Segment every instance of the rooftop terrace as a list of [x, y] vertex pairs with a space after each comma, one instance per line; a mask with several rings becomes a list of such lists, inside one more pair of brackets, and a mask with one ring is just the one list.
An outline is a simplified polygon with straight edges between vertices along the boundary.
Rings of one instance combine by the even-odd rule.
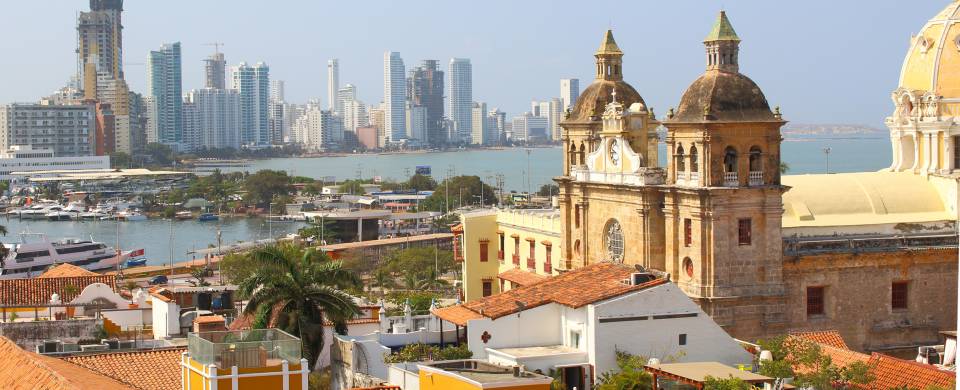
[[250, 368], [274, 366], [280, 366], [284, 360], [290, 363], [299, 363], [301, 358], [301, 344], [300, 339], [278, 329], [257, 329], [251, 330], [226, 331], [191, 333], [188, 337], [188, 349], [191, 359], [205, 365], [214, 364], [221, 368], [228, 368], [234, 366], [241, 368]]

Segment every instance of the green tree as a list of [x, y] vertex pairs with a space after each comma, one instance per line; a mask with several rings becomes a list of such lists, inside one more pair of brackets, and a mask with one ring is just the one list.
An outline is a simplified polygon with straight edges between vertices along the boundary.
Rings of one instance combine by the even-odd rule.
[[647, 359], [640, 356], [630, 354], [623, 351], [617, 350], [615, 351], [617, 367], [617, 371], [603, 373], [598, 379], [596, 390], [634, 390], [647, 389], [651, 388], [652, 380], [652, 376], [643, 369]]
[[479, 205], [482, 196], [483, 204], [488, 205], [496, 204], [496, 197], [494, 188], [482, 182], [479, 176], [457, 176], [448, 179], [438, 185], [436, 189], [432, 195], [419, 204], [422, 210], [437, 211], [442, 211], [453, 210], [459, 207], [467, 205]]
[[130, 155], [124, 152], [115, 152], [109, 155], [111, 168], [118, 169], [125, 169], [131, 167], [132, 160]]
[[541, 196], [554, 196], [559, 194], [559, 186], [555, 184], [543, 184], [540, 188], [536, 193], [536, 195]]
[[261, 170], [246, 178], [243, 187], [247, 194], [247, 200], [261, 206], [267, 207], [269, 203], [274, 201], [275, 197], [289, 195], [292, 191], [293, 187], [290, 183], [290, 179], [285, 171], [271, 170]]
[[340, 192], [344, 194], [363, 195], [365, 192], [361, 184], [366, 184], [361, 180], [348, 180], [341, 183], [339, 187]]
[[407, 182], [405, 187], [419, 191], [432, 191], [436, 189], [437, 183], [432, 177], [420, 174], [416, 174], [411, 176]]
[[706, 376], [703, 389], [708, 390], [751, 390], [753, 387], [748, 383], [739, 378], [735, 378], [731, 376], [727, 378], [718, 378], [710, 376]]
[[205, 267], [195, 267], [190, 269], [190, 276], [196, 280], [188, 280], [188, 283], [195, 287], [201, 287], [210, 286], [210, 282], [206, 280], [209, 274], [209, 270]]
[[148, 143], [145, 147], [144, 152], [149, 158], [152, 163], [163, 167], [172, 166], [175, 158], [173, 150], [167, 145], [159, 143]]
[[[437, 290], [446, 286], [447, 282], [442, 280], [438, 277], [451, 271], [459, 271], [453, 259], [453, 253], [449, 250], [440, 250], [435, 247], [427, 246], [425, 247], [413, 247], [395, 251], [387, 257], [387, 266], [391, 273], [399, 277], [405, 288], [413, 290]], [[459, 279], [459, 274], [454, 278]]]
[[297, 233], [301, 238], [317, 242], [335, 243], [340, 241], [341, 239], [342, 232], [338, 222], [332, 219], [318, 218], [310, 222], [310, 225], [299, 229]]
[[252, 251], [247, 259], [254, 264], [254, 271], [238, 283], [238, 294], [249, 301], [243, 312], [258, 316], [255, 325], [264, 325], [266, 317], [275, 311], [278, 319], [276, 326], [289, 333], [300, 336], [304, 354], [311, 367], [315, 366], [323, 345], [323, 322], [325, 318], [342, 328], [345, 322], [360, 312], [351, 296], [343, 290], [358, 287], [360, 282], [356, 276], [341, 268], [341, 263], [331, 261], [326, 255], [311, 249], [304, 249], [291, 245], [261, 247]]
[[402, 349], [395, 353], [389, 353], [384, 355], [384, 362], [389, 363], [416, 362], [431, 360], [435, 361], [452, 360], [468, 359], [472, 357], [472, 353], [465, 344], [458, 346], [449, 345], [443, 348], [436, 346], [421, 343], [407, 344]]
[[787, 162], [781, 162], [779, 168], [781, 174], [785, 174], [789, 171], [790, 167]]

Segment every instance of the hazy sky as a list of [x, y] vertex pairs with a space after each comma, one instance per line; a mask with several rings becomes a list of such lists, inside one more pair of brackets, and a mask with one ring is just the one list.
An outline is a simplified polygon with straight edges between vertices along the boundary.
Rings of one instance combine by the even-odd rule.
[[[125, 75], [134, 90], [145, 93], [147, 52], [165, 42], [182, 41], [184, 91], [202, 86], [202, 58], [214, 50], [203, 43], [222, 41], [228, 64], [264, 61], [271, 67], [271, 78], [286, 80], [287, 101], [300, 102], [326, 96], [326, 59], [340, 58], [341, 84], [354, 83], [362, 100], [371, 105], [383, 99], [383, 52], [400, 51], [408, 69], [423, 59], [439, 59], [445, 69], [451, 57], [469, 57], [473, 63], [474, 99], [513, 114], [529, 109], [529, 100], [559, 96], [559, 78], [579, 77], [583, 89], [593, 78], [593, 56], [605, 29], [611, 26], [625, 55], [624, 75], [660, 116], [676, 104], [685, 88], [704, 70], [702, 41], [723, 6], [741, 39], [741, 71], [760, 84], [772, 106], [781, 105], [785, 119], [795, 122], [866, 124], [879, 127], [892, 108], [889, 95], [896, 85], [910, 36], [950, 1], [946, 0], [819, 0], [797, 1], [742, 0], [608, 1], [276, 1], [126, 0], [124, 16]], [[0, 84], [0, 103], [35, 100], [62, 86], [75, 71], [76, 12], [87, 9], [87, 1], [39, 0], [35, 1], [5, 1], [0, 16], [0, 52], [4, 53]]]

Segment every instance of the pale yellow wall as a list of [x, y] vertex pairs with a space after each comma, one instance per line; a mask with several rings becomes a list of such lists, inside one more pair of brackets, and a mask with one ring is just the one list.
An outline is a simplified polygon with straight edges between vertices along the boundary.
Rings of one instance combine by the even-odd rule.
[[[462, 265], [464, 300], [468, 302], [482, 297], [482, 284], [484, 279], [491, 279], [493, 295], [499, 293], [497, 249], [498, 251], [496, 216], [494, 212], [480, 212], [460, 216], [463, 228], [462, 251], [463, 261]], [[480, 241], [489, 239], [488, 256], [488, 262], [480, 262]]]
[[[552, 275], [557, 274], [557, 268], [562, 266], [561, 259], [560, 219], [558, 213], [544, 213], [540, 211], [508, 210], [500, 210], [497, 216], [498, 231], [503, 232], [505, 244], [503, 262], [499, 267], [499, 273], [518, 267], [513, 263], [513, 255], [518, 253], [520, 261], [519, 269], [543, 275], [547, 275], [544, 268], [546, 261], [547, 246], [544, 242], [552, 243], [551, 257]], [[535, 244], [535, 269], [528, 268], [527, 263], [531, 238]], [[517, 252], [513, 235], [517, 235], [520, 241], [519, 252]], [[499, 244], [499, 237], [496, 243]]]
[[[452, 374], [444, 374], [432, 373], [421, 370], [419, 373], [419, 382], [420, 390], [474, 390], [483, 389], [484, 387], [473, 384]], [[550, 390], [550, 383], [542, 384], [509, 385], [497, 383], [495, 388], [499, 390]]]
[[[904, 71], [901, 77], [901, 87], [911, 90], [924, 90], [928, 91], [932, 89], [934, 63], [936, 60], [936, 52], [939, 48], [935, 46], [925, 53], [921, 53], [921, 47], [914, 41], [911, 46], [910, 53], [904, 65]], [[938, 44], [943, 31], [943, 24], [936, 24], [928, 27], [923, 30], [920, 35]]]

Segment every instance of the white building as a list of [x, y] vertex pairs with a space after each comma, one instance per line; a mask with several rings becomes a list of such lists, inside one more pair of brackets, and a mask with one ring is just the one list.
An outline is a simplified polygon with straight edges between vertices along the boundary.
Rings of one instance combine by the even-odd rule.
[[384, 115], [384, 124], [385, 136], [389, 142], [398, 142], [406, 137], [406, 118], [405, 113], [406, 87], [406, 80], [405, 76], [404, 63], [398, 52], [386, 52], [384, 55], [384, 104], [385, 108]]
[[342, 106], [339, 106], [338, 92], [340, 88], [339, 85], [339, 63], [338, 59], [329, 59], [327, 66], [327, 99], [328, 104], [327, 109], [338, 114], [342, 112]]
[[562, 111], [572, 109], [579, 95], [579, 79], [573, 78], [569, 79], [560, 79], [560, 98], [562, 101]]
[[338, 89], [336, 95], [337, 102], [336, 103], [337, 109], [332, 111], [336, 114], [341, 116], [341, 117], [345, 115], [344, 111], [345, 109], [345, 103], [349, 101], [355, 101], [357, 97], [356, 87], [349, 83]]
[[183, 131], [182, 108], [182, 97], [181, 46], [179, 42], [168, 44], [163, 44], [159, 50], [151, 51], [148, 60], [147, 68], [148, 72], [148, 87], [147, 94], [154, 106], [151, 114], [152, 125], [148, 134], [148, 140], [166, 144], [176, 149], [181, 147]]
[[552, 98], [548, 103], [547, 107], [548, 109], [544, 116], [548, 116], [548, 127], [550, 130], [550, 138], [554, 141], [561, 141], [562, 129], [560, 124], [564, 117], [563, 102], [560, 98]]
[[[231, 148], [238, 149], [240, 145], [240, 99], [238, 91], [207, 88], [190, 91], [185, 98], [185, 133], [187, 128], [195, 128], [189, 132], [196, 132], [195, 149], [205, 148]], [[187, 118], [186, 104], [192, 105], [196, 112], [193, 122]]]
[[92, 137], [96, 130], [95, 117], [92, 105], [47, 105], [28, 103], [14, 103], [0, 107], [0, 149], [7, 149], [15, 145], [30, 146], [38, 150], [47, 149], [62, 157], [77, 156], [87, 156], [93, 154]]
[[110, 169], [110, 161], [109, 156], [82, 156], [56, 157], [54, 151], [47, 149], [35, 149], [28, 145], [13, 145], [0, 152], [0, 181], [9, 181], [14, 184], [21, 182], [29, 175], [13, 175], [12, 172], [26, 172], [60, 170]]
[[491, 145], [495, 143], [495, 139], [490, 130], [487, 109], [487, 104], [482, 102], [474, 102], [472, 105], [471, 144], [478, 145]]
[[547, 117], [535, 116], [528, 112], [522, 115], [513, 118], [511, 127], [512, 131], [512, 139], [515, 141], [525, 141], [530, 142], [539, 139], [546, 139], [549, 130]]
[[406, 137], [412, 140], [416, 140], [421, 142], [425, 141], [427, 121], [427, 108], [423, 106], [414, 106], [411, 101], [406, 101], [406, 122], [407, 132]]
[[295, 141], [301, 144], [308, 150], [323, 151], [335, 150], [339, 148], [343, 140], [343, 126], [341, 118], [335, 115], [330, 111], [326, 110], [322, 110], [316, 105], [310, 105], [302, 116], [297, 119], [294, 130], [296, 137]]
[[265, 63], [260, 62], [252, 66], [242, 61], [239, 65], [231, 68], [231, 89], [238, 91], [240, 98], [240, 112], [241, 116], [240, 129], [240, 143], [244, 145], [267, 145], [271, 143], [269, 128], [269, 97], [270, 93], [269, 68]]
[[452, 58], [449, 63], [447, 93], [448, 105], [447, 114], [453, 125], [450, 129], [449, 139], [455, 143], [470, 143], [472, 136], [472, 126], [473, 122], [472, 115], [472, 66], [469, 59], [463, 58]]
[[579, 376], [588, 384], [594, 384], [597, 376], [617, 369], [615, 352], [620, 351], [636, 355], [680, 362], [718, 362], [732, 366], [752, 363], [753, 356], [719, 326], [673, 283], [659, 275], [637, 272], [636, 267], [603, 261], [498, 294], [460, 305], [432, 310], [440, 318], [467, 329], [467, 347], [473, 352], [473, 358], [507, 366], [523, 365], [530, 371], [540, 370], [545, 373], [563, 369], [565, 377]]

